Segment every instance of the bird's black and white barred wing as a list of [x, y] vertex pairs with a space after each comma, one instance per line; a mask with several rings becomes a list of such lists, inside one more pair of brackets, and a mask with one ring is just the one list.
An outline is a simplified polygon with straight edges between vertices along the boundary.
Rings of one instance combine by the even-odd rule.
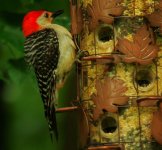
[[24, 45], [25, 55], [25, 59], [28, 64], [32, 66], [38, 65], [37, 64], [38, 61], [43, 61], [42, 58], [45, 60], [50, 57], [53, 63], [53, 67], [56, 68], [58, 62], [55, 61], [55, 59], [58, 59], [59, 55], [59, 45], [57, 36], [56, 32], [52, 29], [43, 29], [45, 30], [41, 30], [30, 35], [26, 38]]
[[58, 134], [56, 120], [54, 103], [56, 83], [56, 76], [54, 73], [54, 71], [57, 67], [60, 52], [59, 51], [59, 46], [58, 39], [56, 33], [53, 29], [44, 29], [31, 35], [27, 37], [24, 45], [25, 51], [25, 59], [27, 63], [31, 66], [33, 66], [35, 71], [38, 82], [39, 88], [40, 93], [44, 104], [45, 114], [49, 124], [49, 128], [51, 133], [54, 132], [56, 137], [57, 138], [58, 138]]

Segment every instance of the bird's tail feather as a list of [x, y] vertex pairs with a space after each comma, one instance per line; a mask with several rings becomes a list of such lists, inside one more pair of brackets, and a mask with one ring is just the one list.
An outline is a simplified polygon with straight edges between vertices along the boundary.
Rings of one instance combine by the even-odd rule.
[[52, 106], [53, 108], [51, 110], [51, 116], [50, 114], [51, 118], [52, 119], [48, 119], [50, 120], [49, 123], [49, 128], [50, 132], [51, 140], [53, 140], [53, 136], [54, 134], [56, 139], [58, 142], [58, 132], [56, 120], [55, 109], [54, 105]]
[[41, 96], [41, 97], [43, 101], [45, 112], [45, 116], [48, 122], [50, 135], [51, 136], [51, 140], [53, 140], [53, 136], [55, 136], [56, 140], [58, 140], [58, 132], [56, 119], [55, 108], [54, 102], [55, 100], [55, 92], [56, 88], [55, 83], [56, 80], [52, 73], [48, 73], [48, 76], [47, 74], [45, 75], [40, 75], [40, 73], [36, 71], [37, 80], [38, 80], [39, 89]]

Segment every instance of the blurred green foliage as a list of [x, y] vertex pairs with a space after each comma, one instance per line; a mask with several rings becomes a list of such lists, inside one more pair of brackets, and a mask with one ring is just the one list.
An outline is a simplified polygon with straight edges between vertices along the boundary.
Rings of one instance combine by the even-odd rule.
[[[51, 142], [48, 130], [48, 126], [44, 116], [43, 104], [42, 104], [37, 85], [33, 71], [29, 69], [26, 65], [24, 61], [24, 55], [23, 48], [24, 38], [21, 30], [21, 26], [23, 17], [28, 11], [33, 10], [43, 9], [47, 10], [52, 11], [60, 9], [64, 9], [65, 11], [64, 15], [60, 16], [55, 22], [69, 28], [70, 24], [69, 9], [69, 1], [67, 0], [2, 0], [0, 7], [0, 81], [1, 89], [0, 87], [1, 99], [0, 103], [1, 131], [1, 138], [2, 146], [0, 149], [5, 150], [7, 149], [12, 150], [54, 150], [77, 150], [77, 138], [76, 125], [75, 121], [78, 115], [69, 113], [65, 114], [58, 114], [57, 116], [60, 135], [59, 138], [59, 142], [54, 141], [53, 143]], [[61, 90], [59, 94], [59, 98], [60, 106], [65, 106], [69, 105], [69, 101], [76, 97], [75, 82], [74, 83], [75, 75], [75, 67], [70, 75], [65, 87]]]

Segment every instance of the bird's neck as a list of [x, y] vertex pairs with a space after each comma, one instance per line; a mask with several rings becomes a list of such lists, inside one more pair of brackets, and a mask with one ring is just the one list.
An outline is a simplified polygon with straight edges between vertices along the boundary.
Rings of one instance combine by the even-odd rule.
[[54, 29], [58, 36], [68, 36], [69, 38], [73, 38], [72, 37], [69, 31], [64, 27], [60, 25], [56, 24], [50, 24], [46, 26], [46, 28], [50, 28]]

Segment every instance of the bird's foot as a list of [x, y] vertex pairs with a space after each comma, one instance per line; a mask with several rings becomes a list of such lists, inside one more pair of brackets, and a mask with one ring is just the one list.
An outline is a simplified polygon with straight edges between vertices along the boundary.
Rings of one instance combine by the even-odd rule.
[[79, 48], [79, 52], [78, 50], [76, 57], [76, 62], [81, 63], [81, 59], [84, 57], [89, 56], [89, 52], [85, 50], [80, 50]]

